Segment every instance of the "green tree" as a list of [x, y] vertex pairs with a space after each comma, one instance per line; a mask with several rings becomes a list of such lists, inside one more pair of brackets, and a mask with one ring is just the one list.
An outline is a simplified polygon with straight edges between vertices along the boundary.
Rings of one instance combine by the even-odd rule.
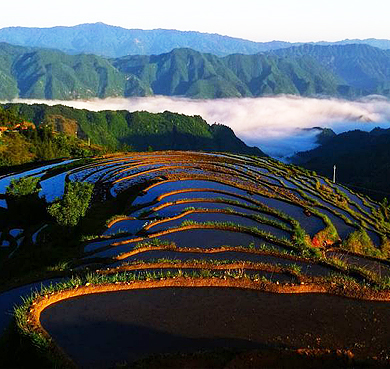
[[65, 191], [63, 198], [48, 206], [48, 212], [56, 221], [60, 226], [72, 227], [76, 226], [82, 217], [84, 217], [89, 206], [93, 191], [94, 185], [86, 182], [70, 182], [66, 184]]
[[28, 162], [33, 161], [35, 156], [32, 152], [32, 145], [22, 136], [18, 133], [12, 132], [4, 135], [0, 139], [0, 165], [15, 165], [22, 164]]
[[12, 126], [23, 121], [23, 118], [19, 115], [17, 111], [17, 107], [13, 106], [12, 106], [5, 109], [2, 107], [0, 107], [0, 125]]
[[6, 195], [13, 197], [18, 198], [25, 196], [37, 194], [41, 189], [37, 186], [41, 178], [33, 177], [23, 177], [18, 179], [12, 179], [9, 186], [6, 189]]

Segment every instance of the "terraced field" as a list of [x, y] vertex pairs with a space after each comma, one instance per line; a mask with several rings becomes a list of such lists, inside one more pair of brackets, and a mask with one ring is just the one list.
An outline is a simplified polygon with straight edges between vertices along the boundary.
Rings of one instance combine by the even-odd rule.
[[62, 194], [65, 181], [86, 181], [95, 183], [94, 201], [106, 202], [117, 196], [132, 198], [124, 214], [113, 214], [100, 234], [88, 237], [82, 246], [82, 257], [72, 262], [72, 277], [35, 295], [17, 310], [19, 326], [24, 333], [47, 348], [52, 360], [68, 366], [95, 367], [130, 366], [139, 359], [146, 367], [177, 366], [184, 361], [190, 366], [246, 367], [251, 363], [280, 367], [285, 360], [300, 367], [313, 367], [322, 362], [326, 367], [389, 365], [388, 335], [390, 286], [389, 240], [390, 226], [379, 204], [313, 173], [269, 159], [234, 155], [184, 152], [155, 152], [96, 158], [89, 163], [46, 174], [42, 181], [49, 201], [53, 199], [50, 188], [57, 194]]

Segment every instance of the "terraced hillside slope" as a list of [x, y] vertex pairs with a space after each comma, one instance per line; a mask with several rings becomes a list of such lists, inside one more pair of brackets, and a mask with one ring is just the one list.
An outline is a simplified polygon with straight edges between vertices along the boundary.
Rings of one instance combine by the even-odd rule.
[[366, 193], [372, 197], [377, 198], [390, 197], [390, 169], [389, 165], [390, 157], [390, 129], [375, 128], [370, 132], [363, 132], [358, 130], [347, 132], [332, 136], [330, 135], [319, 147], [309, 151], [297, 153], [292, 159], [294, 163], [322, 174], [333, 172], [333, 165], [337, 165], [337, 173], [338, 181], [346, 183], [351, 187]]
[[[160, 152], [156, 153], [139, 153], [95, 159], [64, 171], [48, 172], [41, 185], [48, 201], [54, 200], [52, 188], [60, 197], [66, 181], [92, 182], [95, 186], [94, 201], [109, 205], [116, 197], [121, 199], [121, 213], [113, 211], [98, 235], [85, 237], [78, 257], [68, 264], [63, 281], [32, 295], [16, 312], [17, 324], [21, 333], [41, 348], [50, 362], [69, 367], [132, 367], [135, 362], [146, 367], [179, 367], [185, 364], [197, 367], [246, 367], [250, 365], [278, 367], [292, 362], [298, 367], [359, 367], [388, 364], [390, 277], [389, 246], [390, 224], [385, 210], [377, 203], [313, 173], [266, 158], [221, 153]], [[49, 236], [50, 224], [34, 234], [37, 244]]]

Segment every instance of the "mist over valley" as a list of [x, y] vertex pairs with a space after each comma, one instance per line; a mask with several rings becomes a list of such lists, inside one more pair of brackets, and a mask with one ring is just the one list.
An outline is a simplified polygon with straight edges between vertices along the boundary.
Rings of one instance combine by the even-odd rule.
[[233, 129], [236, 135], [250, 146], [256, 146], [270, 156], [281, 159], [285, 159], [300, 151], [310, 150], [318, 146], [317, 136], [321, 131], [317, 129], [307, 130], [315, 127], [332, 129], [336, 134], [357, 129], [368, 132], [376, 127], [390, 128], [390, 100], [380, 96], [370, 96], [354, 101], [332, 98], [308, 98], [289, 95], [278, 96], [255, 98], [239, 98], [204, 100], [162, 96], [129, 98], [114, 98], [83, 100], [42, 100], [16, 99], [11, 101], [32, 104], [62, 105], [94, 111], [112, 110], [143, 111], [154, 113], [169, 111], [189, 115], [199, 115], [210, 124], [217, 123], [223, 124]]

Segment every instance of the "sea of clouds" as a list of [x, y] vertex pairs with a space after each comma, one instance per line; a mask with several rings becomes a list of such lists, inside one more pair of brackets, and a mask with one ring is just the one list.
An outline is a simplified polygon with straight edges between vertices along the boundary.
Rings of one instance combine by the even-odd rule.
[[188, 115], [201, 115], [209, 124], [222, 123], [232, 128], [238, 137], [251, 146], [257, 146], [269, 155], [281, 159], [289, 157], [296, 152], [308, 150], [316, 147], [316, 136], [319, 131], [312, 130], [308, 131], [302, 129], [315, 127], [330, 128], [337, 133], [358, 129], [368, 131], [376, 127], [390, 128], [390, 100], [381, 96], [371, 96], [354, 101], [330, 98], [309, 98], [286, 95], [268, 97], [252, 98], [237, 98], [206, 100], [200, 100], [162, 96], [133, 98], [113, 98], [69, 101], [49, 100], [31, 100], [17, 99], [12, 102], [37, 103], [44, 103], [50, 105], [61, 104], [77, 108], [83, 108], [94, 111], [109, 110], [146, 111], [155, 113], [167, 110]]

